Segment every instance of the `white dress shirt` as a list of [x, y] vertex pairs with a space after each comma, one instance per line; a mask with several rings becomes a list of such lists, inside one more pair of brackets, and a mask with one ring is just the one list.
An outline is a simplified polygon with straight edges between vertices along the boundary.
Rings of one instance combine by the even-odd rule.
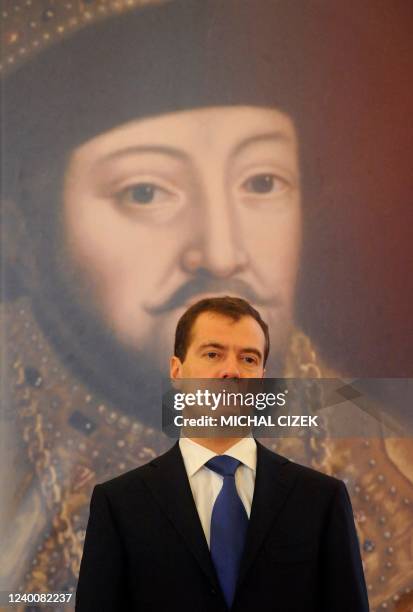
[[[210, 546], [210, 527], [212, 511], [214, 504], [223, 484], [223, 477], [212, 470], [208, 469], [204, 464], [218, 453], [198, 444], [189, 438], [181, 437], [179, 441], [180, 448], [195, 503], [208, 546]], [[226, 450], [224, 454], [239, 460], [241, 464], [235, 472], [235, 480], [238, 493], [249, 518], [250, 515], [255, 482], [257, 458], [257, 449], [255, 440], [251, 437], [245, 437]]]

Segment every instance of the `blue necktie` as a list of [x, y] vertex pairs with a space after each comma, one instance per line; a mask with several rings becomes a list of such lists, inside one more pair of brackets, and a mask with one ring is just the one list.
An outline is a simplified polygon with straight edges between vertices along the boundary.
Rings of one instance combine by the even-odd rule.
[[223, 485], [213, 507], [211, 520], [210, 543], [210, 552], [227, 605], [231, 607], [233, 602], [241, 558], [243, 552], [248, 524], [248, 516], [236, 489], [235, 478], [235, 472], [241, 462], [229, 456], [219, 455], [206, 462], [205, 466], [224, 477]]

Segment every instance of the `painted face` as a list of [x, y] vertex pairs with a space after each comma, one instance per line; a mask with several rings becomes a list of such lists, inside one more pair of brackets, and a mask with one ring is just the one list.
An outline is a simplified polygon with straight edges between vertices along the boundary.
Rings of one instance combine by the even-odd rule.
[[177, 321], [190, 304], [206, 296], [231, 295], [245, 298], [258, 309], [270, 327], [273, 356], [282, 351], [288, 337], [293, 315], [293, 301], [301, 237], [300, 185], [296, 133], [292, 120], [286, 115], [274, 109], [232, 106], [206, 108], [172, 113], [127, 123], [89, 140], [72, 152], [65, 177], [63, 200], [64, 245], [67, 257], [88, 292], [88, 298], [106, 327], [120, 344], [129, 349], [151, 352], [166, 372]]
[[170, 378], [194, 378], [198, 379], [209, 378], [261, 378], [264, 374], [264, 366], [265, 336], [259, 324], [250, 316], [243, 316], [237, 321], [219, 314], [205, 311], [198, 316], [191, 330], [191, 341], [188, 347], [187, 353], [183, 362], [175, 355], [171, 358]]

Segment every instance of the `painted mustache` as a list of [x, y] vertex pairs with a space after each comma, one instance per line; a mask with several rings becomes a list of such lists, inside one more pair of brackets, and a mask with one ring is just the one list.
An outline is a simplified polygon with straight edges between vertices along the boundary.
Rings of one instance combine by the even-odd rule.
[[171, 295], [166, 301], [158, 306], [148, 307], [148, 311], [152, 314], [161, 314], [184, 305], [193, 298], [204, 294], [235, 295], [245, 299], [249, 302], [260, 306], [269, 305], [276, 306], [280, 305], [280, 300], [278, 295], [274, 294], [268, 297], [262, 297], [247, 283], [240, 279], [228, 279], [226, 280], [212, 277], [208, 272], [199, 272], [196, 278], [190, 280], [175, 291]]

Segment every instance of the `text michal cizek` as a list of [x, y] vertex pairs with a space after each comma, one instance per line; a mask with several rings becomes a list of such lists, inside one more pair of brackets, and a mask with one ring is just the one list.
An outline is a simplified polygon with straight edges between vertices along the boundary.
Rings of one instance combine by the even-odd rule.
[[182, 415], [177, 415], [174, 419], [174, 425], [178, 427], [250, 427], [318, 427], [318, 416], [314, 415], [281, 415], [274, 418], [270, 415], [222, 415], [219, 417], [215, 417], [208, 415], [202, 415], [198, 417], [191, 417], [187, 418]]

